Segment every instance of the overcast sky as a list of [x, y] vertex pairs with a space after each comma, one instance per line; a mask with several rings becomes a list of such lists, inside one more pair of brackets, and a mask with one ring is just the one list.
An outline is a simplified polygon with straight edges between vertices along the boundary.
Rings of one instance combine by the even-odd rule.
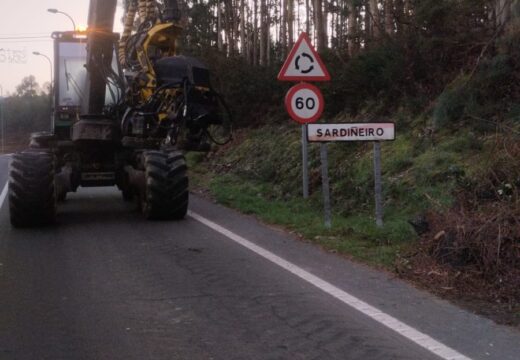
[[[87, 26], [89, 0], [0, 0], [0, 85], [3, 89], [4, 95], [14, 92], [16, 87], [25, 76], [33, 74], [40, 85], [50, 80], [50, 67], [48, 62], [44, 57], [32, 55], [33, 51], [37, 51], [48, 56], [53, 61], [53, 48], [50, 34], [54, 31], [67, 31], [72, 30], [72, 23], [67, 17], [61, 14], [52, 14], [47, 12], [47, 8], [54, 8], [67, 13], [72, 17], [78, 26]], [[121, 14], [117, 14], [116, 19], [116, 31], [120, 26]], [[16, 37], [37, 37], [39, 38], [11, 39]]]

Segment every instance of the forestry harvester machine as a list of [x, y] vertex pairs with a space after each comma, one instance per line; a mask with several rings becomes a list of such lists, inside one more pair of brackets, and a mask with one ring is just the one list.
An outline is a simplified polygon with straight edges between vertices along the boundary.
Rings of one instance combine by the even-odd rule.
[[125, 201], [136, 200], [146, 219], [182, 219], [187, 213], [189, 193], [186, 162], [182, 151], [208, 151], [212, 143], [224, 143], [231, 134], [228, 125], [229, 113], [222, 99], [210, 86], [208, 68], [195, 58], [177, 55], [177, 42], [182, 30], [177, 0], [125, 0], [124, 30], [121, 37], [113, 31], [117, 0], [90, 0], [88, 30], [84, 32], [53, 32], [55, 47], [54, 109], [51, 132], [32, 133], [28, 149], [13, 155], [10, 169], [9, 186], [10, 219], [15, 228], [51, 224], [56, 220], [57, 201], [64, 200], [68, 192], [75, 192], [79, 187], [118, 186]]

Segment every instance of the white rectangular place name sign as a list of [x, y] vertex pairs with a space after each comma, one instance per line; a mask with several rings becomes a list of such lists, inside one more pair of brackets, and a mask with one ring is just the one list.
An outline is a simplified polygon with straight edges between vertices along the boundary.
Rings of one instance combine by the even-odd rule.
[[339, 123], [335, 124], [308, 124], [308, 142], [323, 142], [346, 141], [384, 141], [395, 140], [395, 123]]

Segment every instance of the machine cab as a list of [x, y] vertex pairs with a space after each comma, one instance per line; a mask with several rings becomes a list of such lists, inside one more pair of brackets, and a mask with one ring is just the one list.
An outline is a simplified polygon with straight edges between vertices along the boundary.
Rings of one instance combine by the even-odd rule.
[[78, 32], [56, 32], [52, 34], [54, 41], [54, 65], [55, 69], [54, 90], [54, 103], [53, 122], [52, 127], [59, 140], [66, 140], [70, 139], [70, 129], [73, 122], [79, 114], [83, 96], [83, 92], [86, 87], [87, 75], [87, 71], [85, 67], [87, 55], [87, 39], [86, 35]]
[[[54, 71], [55, 75], [53, 87], [54, 97], [54, 105], [52, 130], [59, 140], [70, 140], [71, 128], [75, 120], [79, 118], [83, 102], [87, 92], [88, 82], [87, 70], [86, 66], [87, 60], [87, 36], [86, 32], [74, 32], [55, 32], [51, 35], [54, 40]], [[112, 84], [109, 90], [107, 87], [105, 105], [115, 104], [116, 100], [113, 94], [119, 91]], [[113, 69], [117, 67], [114, 56], [114, 60]]]

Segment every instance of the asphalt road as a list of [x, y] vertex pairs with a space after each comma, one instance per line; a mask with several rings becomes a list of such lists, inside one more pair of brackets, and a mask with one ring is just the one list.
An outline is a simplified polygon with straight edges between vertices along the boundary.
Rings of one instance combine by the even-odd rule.
[[[390, 327], [345, 303], [341, 296], [343, 291], [377, 308], [382, 319], [395, 318], [458, 355], [474, 359], [520, 359], [520, 334], [452, 306], [384, 274], [324, 252], [289, 235], [202, 199], [193, 197], [190, 205], [193, 215], [180, 222], [146, 222], [131, 204], [124, 203], [115, 188], [81, 189], [60, 206], [58, 226], [29, 230], [14, 230], [9, 226], [7, 203], [0, 208], [0, 359], [360, 359], [440, 359], [422, 345], [426, 340], [406, 336]], [[7, 179], [7, 159], [0, 156], [0, 193]], [[202, 218], [217, 226], [211, 228], [196, 220]], [[327, 283], [334, 289], [327, 293]], [[241, 244], [242, 239], [254, 245]]]

